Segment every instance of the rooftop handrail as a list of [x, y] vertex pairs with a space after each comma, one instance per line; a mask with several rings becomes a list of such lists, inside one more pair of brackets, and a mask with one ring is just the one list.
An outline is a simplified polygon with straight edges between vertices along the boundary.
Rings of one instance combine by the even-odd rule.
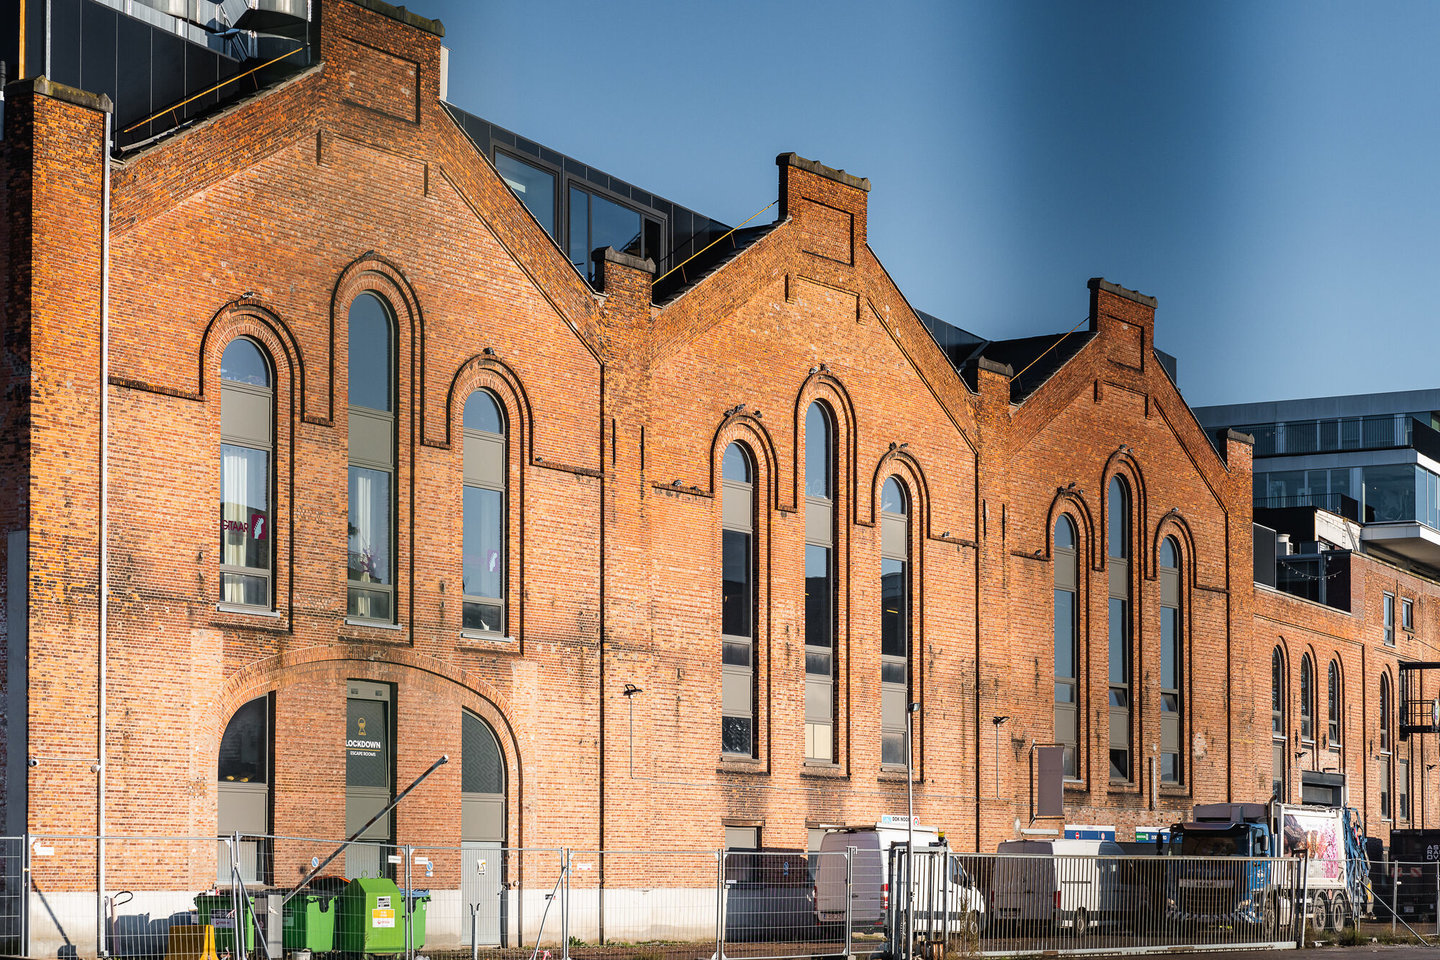
[[149, 116], [124, 129], [121, 133], [128, 133], [168, 113], [172, 113], [189, 103], [216, 91], [225, 86], [249, 76], [297, 53], [307, 48], [301, 46], [291, 50], [266, 62], [184, 99]]

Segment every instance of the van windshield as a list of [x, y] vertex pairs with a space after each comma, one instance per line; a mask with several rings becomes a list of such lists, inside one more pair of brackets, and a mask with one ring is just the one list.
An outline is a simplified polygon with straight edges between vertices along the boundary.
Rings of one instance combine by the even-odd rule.
[[1190, 856], [1249, 856], [1248, 830], [1240, 829], [1223, 831], [1185, 831], [1182, 838], [1180, 854]]

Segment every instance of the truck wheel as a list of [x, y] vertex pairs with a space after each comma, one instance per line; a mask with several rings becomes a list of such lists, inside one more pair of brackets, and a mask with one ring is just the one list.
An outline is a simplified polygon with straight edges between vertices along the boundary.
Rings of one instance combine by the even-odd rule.
[[981, 928], [980, 915], [974, 911], [970, 911], [966, 913], [963, 921], [962, 932], [967, 939], [978, 938]]
[[1312, 933], [1323, 934], [1329, 929], [1330, 906], [1328, 898], [1325, 894], [1318, 894], [1312, 899], [1310, 912]]
[[1073, 923], [1074, 936], [1078, 938], [1084, 937], [1088, 931], [1090, 926], [1090, 921], [1087, 910], [1083, 907], [1079, 907], [1076, 911]]
[[1261, 934], [1264, 939], [1273, 940], [1278, 936], [1278, 905], [1274, 893], [1264, 897], [1261, 916]]
[[1330, 926], [1332, 931], [1338, 935], [1344, 932], [1350, 917], [1348, 898], [1344, 893], [1335, 894], [1331, 904], [1330, 917]]

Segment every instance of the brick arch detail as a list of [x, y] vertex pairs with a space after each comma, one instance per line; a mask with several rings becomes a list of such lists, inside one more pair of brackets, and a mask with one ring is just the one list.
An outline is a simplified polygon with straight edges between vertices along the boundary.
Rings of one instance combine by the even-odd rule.
[[529, 395], [517, 373], [497, 357], [477, 354], [462, 363], [453, 377], [445, 399], [445, 419], [444, 440], [429, 444], [444, 449], [453, 448], [454, 438], [459, 429], [466, 399], [477, 389], [486, 389], [495, 395], [507, 415], [507, 432], [518, 432], [518, 438], [512, 436], [512, 446], [517, 443], [526, 463], [532, 462], [533, 444], [533, 410]]
[[[1109, 490], [1112, 479], [1118, 475], [1127, 482], [1130, 494], [1132, 518], [1131, 540], [1137, 549], [1147, 546], [1144, 532], [1148, 529], [1148, 511], [1146, 487], [1143, 473], [1130, 448], [1122, 445], [1107, 460], [1102, 471], [1102, 479], [1100, 497], [1101, 520], [1099, 528], [1102, 532], [1108, 530], [1109, 518]], [[1108, 547], [1096, 550], [1097, 569], [1103, 569], [1108, 563]], [[1131, 562], [1142, 571], [1150, 560], [1146, 557], [1131, 557]]]
[[303, 355], [292, 331], [279, 314], [253, 298], [243, 298], [226, 304], [212, 316], [202, 335], [198, 357], [199, 370], [198, 374], [199, 398], [205, 399], [210, 372], [214, 371], [214, 379], [218, 380], [218, 365], [225, 348], [238, 337], [245, 336], [254, 340], [264, 348], [276, 377], [274, 388], [277, 398], [285, 391], [293, 396], [302, 396], [305, 377]]
[[293, 651], [253, 662], [230, 676], [205, 711], [207, 721], [203, 743], [211, 758], [217, 756], [223, 731], [236, 710], [249, 701], [303, 681], [308, 676], [323, 673], [329, 668], [349, 664], [361, 672], [397, 671], [415, 685], [450, 697], [459, 708], [468, 710], [490, 725], [502, 750], [507, 776], [507, 828], [517, 845], [523, 842], [523, 825], [524, 758], [538, 755], [530, 738], [512, 723], [513, 707], [499, 690], [471, 671], [457, 670], [450, 663], [409, 650], [338, 644], [332, 644]]
[[797, 392], [794, 413], [794, 464], [792, 502], [797, 508], [803, 499], [803, 451], [805, 418], [811, 405], [817, 401], [823, 402], [831, 412], [836, 465], [836, 495], [834, 499], [839, 505], [841, 484], [845, 483], [845, 491], [852, 494], [858, 477], [856, 436], [857, 430], [854, 404], [842, 382], [822, 364], [808, 375]]
[[761, 519], [768, 517], [768, 511], [777, 505], [778, 482], [776, 477], [778, 460], [773, 439], [758, 418], [749, 413], [739, 413], [726, 418], [717, 428], [711, 442], [710, 459], [710, 493], [718, 500], [721, 482], [721, 464], [724, 452], [731, 443], [738, 441], [744, 444], [755, 459], [756, 481], [764, 480], [764, 500], [759, 506], [763, 506], [765, 512], [756, 514]]
[[1159, 552], [1164, 540], [1168, 537], [1174, 537], [1180, 549], [1182, 569], [1182, 578], [1187, 588], [1193, 588], [1196, 583], [1196, 545], [1193, 531], [1185, 517], [1177, 509], [1173, 508], [1159, 520], [1150, 545], [1150, 554], [1147, 577], [1151, 579], [1157, 579], [1159, 574]]
[[906, 482], [911, 499], [910, 506], [912, 529], [928, 538], [929, 534], [930, 498], [925, 474], [918, 461], [908, 452], [892, 444], [890, 449], [878, 460], [872, 476], [870, 495], [870, 526], [878, 526], [880, 494], [884, 483], [891, 476], [898, 477]]
[[[329, 315], [329, 370], [325, 415], [312, 417], [309, 413], [307, 400], [305, 421], [322, 425], [333, 425], [335, 416], [336, 360], [341, 326], [340, 315], [347, 312], [355, 297], [366, 292], [381, 294], [395, 314], [396, 327], [397, 419], [412, 415], [418, 422], [417, 435], [426, 439], [425, 420], [427, 389], [424, 319], [418, 297], [410, 283], [398, 266], [373, 250], [359, 256], [343, 269], [332, 291]], [[402, 408], [401, 397], [411, 397], [411, 415]]]
[[1094, 515], [1082, 492], [1077, 488], [1062, 487], [1058, 489], [1048, 510], [1045, 538], [1046, 546], [1046, 558], [1050, 560], [1054, 559], [1054, 530], [1060, 516], [1065, 515], [1077, 522], [1077, 536], [1084, 540], [1087, 555], [1083, 562], [1088, 566], [1095, 553], [1095, 520]]

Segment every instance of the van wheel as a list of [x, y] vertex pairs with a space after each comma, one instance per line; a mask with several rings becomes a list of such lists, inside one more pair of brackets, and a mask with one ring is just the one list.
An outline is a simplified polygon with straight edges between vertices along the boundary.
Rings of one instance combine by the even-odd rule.
[[1263, 902], [1261, 918], [1261, 935], [1268, 940], [1277, 939], [1279, 926], [1279, 913], [1276, 895], [1272, 893], [1266, 896]]
[[1084, 937], [1090, 928], [1090, 920], [1088, 911], [1082, 907], [1077, 909], [1073, 922], [1073, 930], [1076, 938]]
[[963, 922], [962, 931], [966, 938], [977, 938], [981, 930], [981, 923], [979, 914], [974, 911], [966, 912]]

